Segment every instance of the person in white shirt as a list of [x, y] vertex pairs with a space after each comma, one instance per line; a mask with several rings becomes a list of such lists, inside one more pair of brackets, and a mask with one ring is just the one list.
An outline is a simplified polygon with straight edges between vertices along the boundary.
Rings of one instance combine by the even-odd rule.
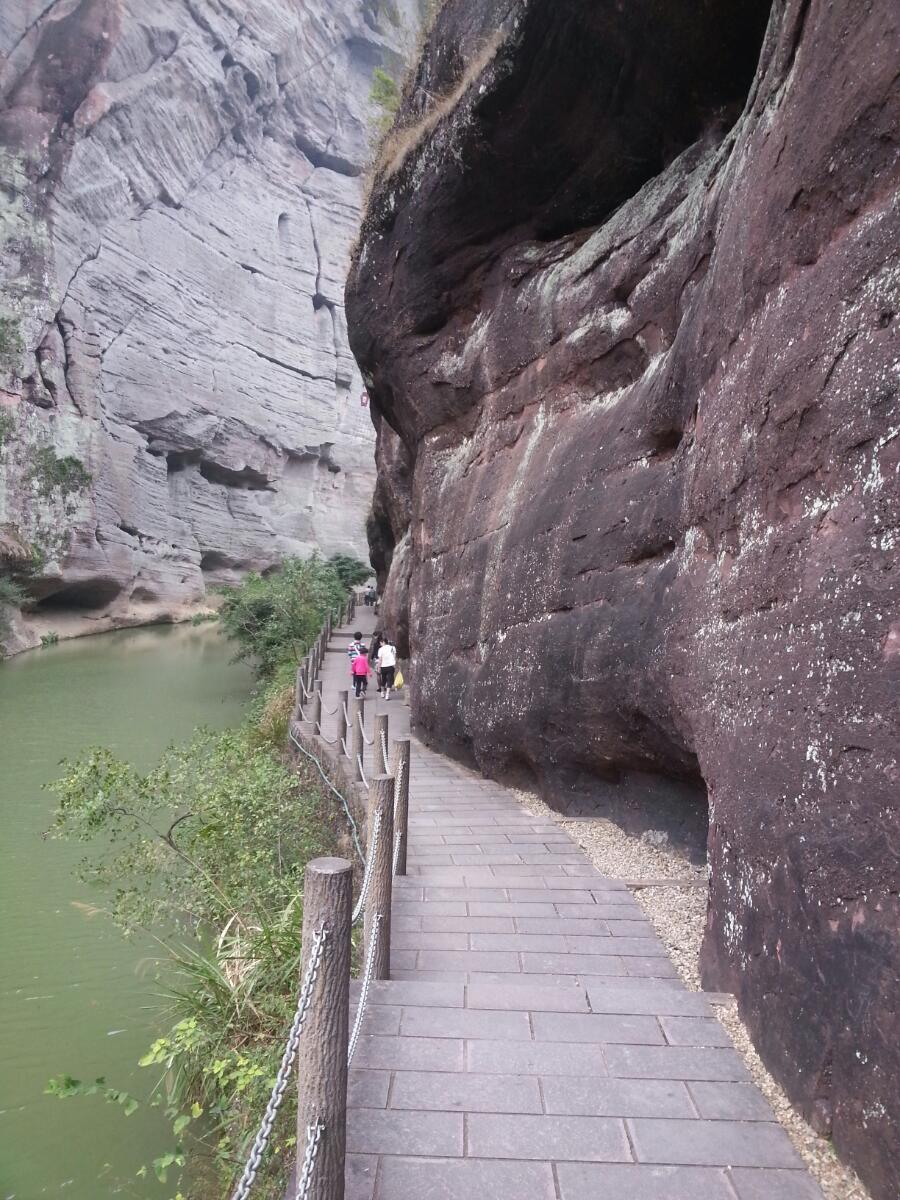
[[394, 682], [397, 659], [397, 653], [396, 648], [389, 636], [385, 636], [377, 652], [377, 657], [380, 674], [380, 686], [381, 694], [385, 699], [389, 699]]

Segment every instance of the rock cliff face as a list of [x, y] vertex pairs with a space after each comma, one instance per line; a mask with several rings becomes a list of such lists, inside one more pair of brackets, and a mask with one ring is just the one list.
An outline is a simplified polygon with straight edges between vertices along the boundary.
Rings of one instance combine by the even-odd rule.
[[898, 685], [900, 681], [898, 312], [898, 64], [900, 10], [886, 0], [710, 0], [702, 5], [682, 0], [447, 0], [381, 162], [346, 298], [352, 347], [372, 388], [380, 471], [369, 540], [386, 588], [386, 616], [410, 642], [415, 716], [433, 740], [497, 773], [527, 771], [557, 808], [590, 804], [640, 824], [673, 823], [708, 802], [709, 906], [703, 965], [708, 986], [735, 991], [767, 1064], [883, 1200], [900, 1189], [898, 972]]
[[342, 289], [375, 116], [369, 98], [376, 66], [398, 76], [418, 30], [418, 0], [263, 0], [238, 6], [226, 0], [20, 0], [0, 10], [0, 526], [10, 539], [39, 547], [44, 562], [30, 587], [39, 606], [18, 642], [27, 645], [43, 624], [64, 629], [74, 609], [98, 626], [172, 613], [202, 599], [207, 585], [298, 551], [361, 553], [374, 476], [371, 427], [346, 335]]

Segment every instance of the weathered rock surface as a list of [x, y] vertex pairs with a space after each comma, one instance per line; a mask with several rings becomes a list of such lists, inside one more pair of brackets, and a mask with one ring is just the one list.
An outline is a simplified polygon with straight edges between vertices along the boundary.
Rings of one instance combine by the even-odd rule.
[[[219, 0], [20, 0], [0, 10], [0, 384], [0, 414], [7, 424], [0, 482], [0, 528], [43, 548], [46, 561], [33, 589], [46, 605], [33, 621], [64, 629], [74, 607], [101, 625], [172, 613], [203, 598], [206, 586], [249, 568], [263, 569], [290, 552], [361, 553], [374, 476], [372, 431], [346, 334], [342, 291], [375, 115], [369, 97], [376, 65], [397, 76], [419, 26], [419, 0], [265, 0], [238, 6]], [[65, 494], [34, 467], [36, 449], [84, 463], [92, 482]]]
[[881, 1200], [900, 1191], [900, 1127], [898, 706], [900, 676], [898, 310], [900, 295], [898, 162], [900, 10], [886, 0], [726, 2], [448, 0], [382, 161], [347, 293], [351, 343], [374, 397], [379, 475], [370, 543], [386, 585], [385, 617], [410, 639], [414, 715], [435, 741], [497, 773], [528, 770], [554, 806], [598, 804], [649, 828], [667, 828], [708, 796], [709, 915], [704, 954], [707, 985], [736, 993], [765, 1060], [806, 1112], [823, 1123]]

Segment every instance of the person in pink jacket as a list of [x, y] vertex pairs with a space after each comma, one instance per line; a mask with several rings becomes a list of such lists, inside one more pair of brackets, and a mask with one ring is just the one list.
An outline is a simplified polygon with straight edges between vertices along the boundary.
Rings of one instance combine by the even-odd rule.
[[371, 673], [371, 668], [364, 648], [351, 662], [351, 672], [353, 680], [355, 692], [355, 696], [358, 698], [366, 691], [367, 687], [368, 677]]

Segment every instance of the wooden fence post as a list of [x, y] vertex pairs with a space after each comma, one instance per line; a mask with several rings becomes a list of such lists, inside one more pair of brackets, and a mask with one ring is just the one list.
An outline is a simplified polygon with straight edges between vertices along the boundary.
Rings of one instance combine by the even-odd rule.
[[361, 697], [356, 699], [350, 712], [352, 724], [350, 745], [351, 755], [351, 774], [353, 779], [361, 781], [363, 777], [363, 772], [360, 765], [364, 759], [365, 742], [363, 736], [363, 732], [365, 717], [365, 700]]
[[349, 692], [346, 690], [338, 692], [337, 734], [338, 738], [338, 754], [344, 754], [344, 743], [349, 748], [349, 744], [347, 741], [349, 734], [348, 725], [346, 715], [348, 711], [349, 697]]
[[321, 731], [322, 707], [322, 694], [320, 684], [315, 684], [312, 698], [312, 702], [310, 718], [313, 725], [313, 734], [319, 734]]
[[395, 741], [394, 775], [396, 780], [394, 812], [395, 830], [400, 836], [397, 859], [396, 874], [400, 876], [406, 876], [407, 865], [408, 823], [410, 757], [410, 738], [402, 738]]
[[374, 737], [373, 752], [374, 764], [372, 769], [375, 774], [390, 774], [390, 766], [388, 756], [389, 738], [389, 719], [387, 713], [376, 714], [374, 724]]
[[346, 1150], [347, 1066], [349, 1023], [349, 989], [351, 949], [352, 867], [346, 859], [326, 857], [313, 860], [306, 866], [303, 899], [302, 983], [315, 941], [314, 934], [324, 928], [327, 935], [298, 1048], [297, 1173], [301, 1170], [308, 1139], [307, 1128], [321, 1123], [324, 1127], [307, 1195], [310, 1200], [343, 1200]]
[[364, 941], [367, 956], [376, 923], [376, 916], [380, 916], [378, 939], [373, 966], [373, 979], [390, 979], [391, 902], [392, 890], [393, 822], [394, 781], [389, 775], [379, 773], [371, 782], [369, 791], [367, 856], [372, 853], [372, 837], [376, 813], [381, 812], [380, 834], [371, 868], [371, 878], [365, 911], [364, 928]]
[[302, 663], [297, 668], [295, 676], [295, 719], [299, 720], [302, 719], [301, 710], [304, 704], [304, 695], [303, 691], [304, 679], [304, 668]]

